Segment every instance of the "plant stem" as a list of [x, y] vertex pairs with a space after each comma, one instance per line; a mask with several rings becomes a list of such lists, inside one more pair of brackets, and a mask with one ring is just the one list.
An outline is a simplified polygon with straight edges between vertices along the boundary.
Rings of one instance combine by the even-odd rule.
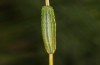
[[49, 54], [49, 65], [53, 65], [53, 54]]
[[45, 2], [46, 6], [50, 6], [49, 0], [45, 0]]

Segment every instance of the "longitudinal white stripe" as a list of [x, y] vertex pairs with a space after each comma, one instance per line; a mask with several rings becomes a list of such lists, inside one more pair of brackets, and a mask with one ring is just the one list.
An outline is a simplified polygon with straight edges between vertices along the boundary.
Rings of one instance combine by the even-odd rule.
[[45, 30], [46, 34], [46, 37], [48, 42], [47, 42], [49, 49], [49, 51], [51, 51], [50, 40], [50, 30], [51, 32], [50, 27], [51, 29], [50, 24], [51, 26], [50, 20], [50, 16], [48, 11], [47, 9], [45, 16], [46, 14], [45, 24], [46, 22], [45, 26], [46, 24], [46, 32]]

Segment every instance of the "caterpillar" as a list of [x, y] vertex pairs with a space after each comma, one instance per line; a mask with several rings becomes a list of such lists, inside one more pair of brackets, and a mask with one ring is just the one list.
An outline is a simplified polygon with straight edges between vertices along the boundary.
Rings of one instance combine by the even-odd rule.
[[44, 43], [46, 51], [50, 54], [53, 54], [55, 52], [56, 48], [56, 23], [55, 18], [54, 11], [53, 7], [49, 6], [43, 6], [42, 9], [41, 18], [42, 22], [41, 20], [42, 34]]

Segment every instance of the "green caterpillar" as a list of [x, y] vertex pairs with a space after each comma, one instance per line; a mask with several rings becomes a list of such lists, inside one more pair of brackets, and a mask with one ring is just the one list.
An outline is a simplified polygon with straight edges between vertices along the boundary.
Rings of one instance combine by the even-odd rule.
[[50, 6], [43, 6], [42, 9], [42, 15], [41, 13], [42, 17], [41, 15], [42, 22], [41, 20], [42, 32], [42, 34], [44, 43], [46, 50], [49, 54], [53, 54], [55, 52], [56, 48], [56, 25], [54, 12], [53, 8]]

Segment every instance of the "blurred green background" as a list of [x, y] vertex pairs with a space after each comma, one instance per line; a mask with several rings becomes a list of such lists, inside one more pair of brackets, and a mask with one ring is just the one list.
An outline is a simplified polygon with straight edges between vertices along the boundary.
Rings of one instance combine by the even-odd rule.
[[[100, 0], [50, 0], [52, 6], [54, 7], [55, 11], [57, 26], [57, 49], [55, 55], [54, 64], [57, 65], [100, 65]], [[43, 5], [44, 7], [44, 0], [0, 0], [0, 65], [48, 65], [48, 55], [45, 50], [43, 43], [41, 32], [41, 9]]]

